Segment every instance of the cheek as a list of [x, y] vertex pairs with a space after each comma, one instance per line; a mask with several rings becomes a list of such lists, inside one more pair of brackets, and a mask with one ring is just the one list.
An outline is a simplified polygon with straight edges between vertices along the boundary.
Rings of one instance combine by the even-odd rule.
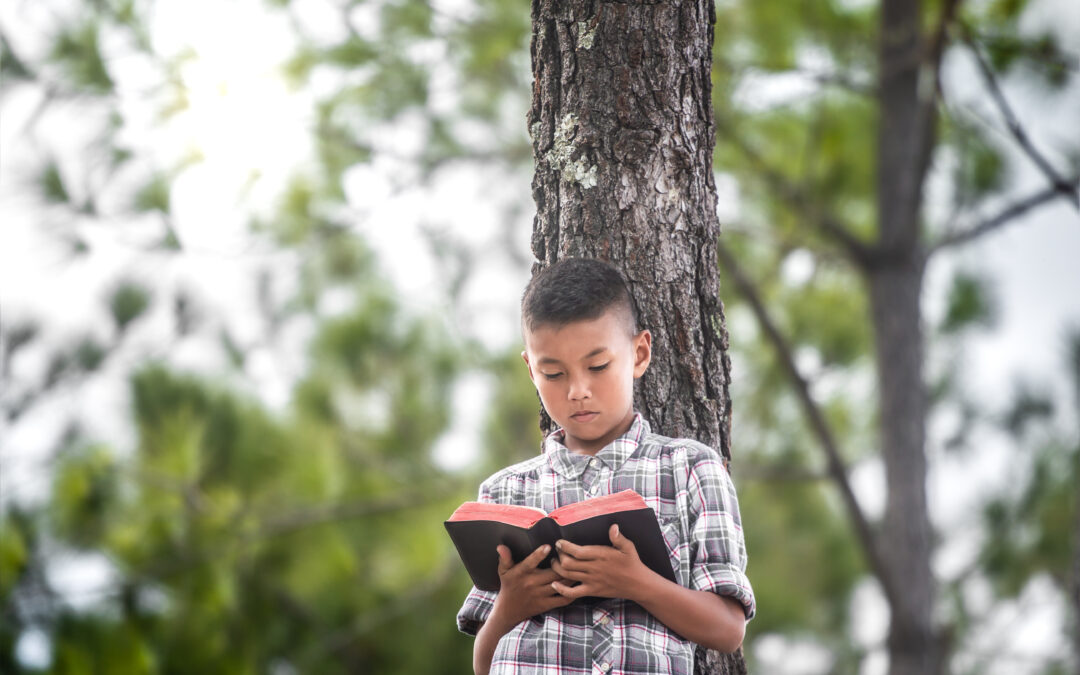
[[541, 380], [536, 383], [537, 391], [541, 399], [546, 402], [548, 400], [554, 400], [558, 388], [556, 384], [548, 381]]

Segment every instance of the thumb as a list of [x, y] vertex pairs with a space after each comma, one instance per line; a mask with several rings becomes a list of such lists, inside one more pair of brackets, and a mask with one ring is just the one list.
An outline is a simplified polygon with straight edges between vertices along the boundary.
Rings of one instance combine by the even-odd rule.
[[622, 534], [617, 524], [613, 524], [609, 529], [609, 537], [614, 547], [619, 550], [625, 553], [635, 550], [632, 542], [624, 536]]
[[498, 569], [498, 574], [501, 576], [511, 569], [513, 562], [510, 550], [506, 545], [500, 545], [496, 547], [499, 558]]

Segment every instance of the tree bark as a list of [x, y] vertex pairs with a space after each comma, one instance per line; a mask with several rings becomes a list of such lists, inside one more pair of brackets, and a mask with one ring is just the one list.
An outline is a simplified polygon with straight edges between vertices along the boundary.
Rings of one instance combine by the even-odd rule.
[[879, 115], [877, 166], [878, 255], [867, 268], [879, 388], [880, 433], [887, 487], [882, 551], [893, 591], [889, 598], [891, 617], [888, 641], [891, 674], [897, 675], [941, 672], [939, 646], [933, 624], [934, 580], [930, 565], [932, 541], [926, 496], [925, 418], [928, 411], [922, 373], [923, 357], [920, 300], [925, 260], [919, 239], [919, 218], [925, 170], [925, 147], [932, 137], [933, 117], [922, 116], [926, 102], [921, 97], [934, 96], [936, 92], [920, 90], [920, 69], [923, 64], [920, 3], [913, 0], [886, 0], [882, 3], [879, 63]]
[[[1074, 499], [1072, 564], [1068, 584], [1071, 608], [1073, 614], [1072, 637], [1075, 672], [1080, 675], [1080, 490], [1077, 490]], [[1074, 330], [1069, 338], [1068, 357], [1068, 367], [1074, 389], [1074, 419], [1080, 419], [1080, 330]], [[1080, 444], [1074, 447], [1072, 474], [1074, 481], [1080, 478]]]
[[[716, 193], [712, 168], [714, 137], [710, 81], [714, 12], [712, 0], [678, 0], [657, 4], [572, 0], [533, 0], [531, 49], [534, 89], [528, 120], [536, 168], [532, 190], [537, 209], [533, 230], [534, 273], [562, 258], [578, 256], [603, 259], [615, 265], [627, 279], [643, 324], [654, 335], [653, 361], [636, 389], [636, 406], [662, 434], [700, 439], [730, 458], [729, 362], [723, 308], [718, 296]], [[696, 669], [700, 673], [745, 673], [742, 653], [727, 655], [699, 650]]]

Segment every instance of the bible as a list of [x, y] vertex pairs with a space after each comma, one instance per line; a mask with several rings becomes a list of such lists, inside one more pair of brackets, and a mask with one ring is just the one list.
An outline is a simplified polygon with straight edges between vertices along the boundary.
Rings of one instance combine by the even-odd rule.
[[479, 590], [496, 591], [500, 588], [496, 547], [501, 544], [509, 547], [515, 565], [544, 543], [552, 546], [551, 552], [539, 567], [547, 568], [556, 554], [555, 542], [564, 539], [578, 545], [610, 545], [609, 529], [612, 524], [618, 524], [620, 532], [634, 544], [640, 558], [648, 567], [671, 581], [676, 581], [664, 539], [655, 513], [638, 493], [631, 490], [623, 491], [562, 506], [549, 513], [534, 507], [476, 502], [465, 502], [444, 523], [474, 584]]

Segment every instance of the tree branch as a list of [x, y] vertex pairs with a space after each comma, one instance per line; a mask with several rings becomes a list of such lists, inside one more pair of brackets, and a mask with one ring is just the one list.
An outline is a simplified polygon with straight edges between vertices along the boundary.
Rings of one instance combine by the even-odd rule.
[[385, 497], [351, 502], [346, 502], [299, 510], [295, 512], [268, 519], [251, 538], [272, 537], [322, 524], [373, 516], [427, 505], [467, 490], [467, 482], [448, 481], [439, 488], [421, 493], [410, 492], [393, 494]]
[[[1060, 189], [1056, 186], [1051, 186], [1011, 204], [995, 215], [969, 228], [946, 235], [927, 248], [927, 258], [944, 248], [951, 247], [966, 243], [1007, 224], [1021, 215], [1061, 195]], [[1080, 185], [1080, 177], [1075, 177], [1065, 183], [1074, 193]]]
[[949, 28], [954, 21], [963, 0], [946, 0], [942, 6], [939, 21], [931, 38], [923, 60], [924, 73], [929, 73], [931, 78], [925, 90], [920, 94], [921, 98], [917, 121], [916, 139], [920, 144], [918, 166], [920, 181], [925, 179], [937, 140], [936, 124], [938, 99], [943, 97], [940, 73], [942, 60], [949, 32]]
[[775, 76], [795, 74], [808, 78], [821, 85], [835, 87], [860, 96], [876, 96], [876, 85], [871, 81], [862, 81], [854, 74], [838, 70], [827, 70], [796, 66], [792, 67], [777, 68], [771, 67], [766, 63], [758, 63], [747, 61], [740, 62], [730, 58], [717, 57], [714, 59], [714, 64], [740, 76], [748, 74], [761, 74], [767, 76]]
[[317, 647], [321, 651], [336, 653], [340, 652], [362, 636], [382, 625], [416, 610], [455, 579], [456, 572], [461, 568], [456, 556], [451, 556], [446, 558], [441, 566], [425, 579], [419, 581], [407, 592], [398, 596], [376, 609], [359, 615], [348, 625], [325, 637]]
[[850, 519], [872, 570], [881, 584], [892, 605], [901, 592], [894, 584], [878, 548], [875, 535], [852, 490], [835, 438], [821, 410], [810, 393], [808, 384], [799, 371], [794, 361], [792, 349], [770, 316], [756, 289], [722, 241], [717, 238], [717, 252], [720, 263], [732, 277], [738, 291], [749, 303], [760, 325], [774, 349], [801, 405], [810, 427], [826, 455], [829, 476], [836, 483]]
[[1080, 197], [1077, 193], [1075, 183], [1071, 184], [1055, 170], [1049, 162], [1035, 147], [1001, 90], [992, 70], [980, 51], [969, 31], [965, 29], [964, 40], [972, 52], [981, 73], [993, 98], [1003, 117], [1010, 132], [1022, 149], [1043, 173], [1058, 192], [1080, 212]]
[[138, 582], [157, 581], [184, 571], [222, 555], [232, 547], [244, 547], [264, 539], [290, 534], [303, 529], [333, 522], [376, 516], [407, 509], [423, 507], [452, 496], [455, 492], [465, 490], [467, 485], [475, 485], [475, 481], [448, 481], [438, 488], [420, 492], [401, 493], [378, 498], [339, 503], [297, 510], [280, 516], [263, 518], [261, 524], [245, 530], [239, 524], [247, 515], [259, 521], [259, 515], [241, 512], [233, 518], [234, 526], [233, 532], [228, 538], [212, 542], [195, 550], [180, 551], [166, 559], [152, 561], [138, 569], [131, 570], [131, 578]]
[[770, 188], [785, 202], [792, 208], [807, 215], [819, 229], [841, 245], [853, 262], [865, 268], [876, 258], [875, 250], [867, 244], [857, 239], [835, 215], [825, 212], [812, 202], [803, 189], [767, 163], [755, 149], [751, 147], [733, 130], [722, 122], [718, 115], [716, 122], [718, 133], [722, 128], [726, 133], [726, 140], [739, 150], [754, 166]]
[[737, 469], [739, 477], [748, 480], [764, 482], [789, 483], [811, 483], [829, 479], [830, 477], [827, 473], [806, 469], [781, 465], [773, 466], [762, 464], [753, 464], [739, 463]]

